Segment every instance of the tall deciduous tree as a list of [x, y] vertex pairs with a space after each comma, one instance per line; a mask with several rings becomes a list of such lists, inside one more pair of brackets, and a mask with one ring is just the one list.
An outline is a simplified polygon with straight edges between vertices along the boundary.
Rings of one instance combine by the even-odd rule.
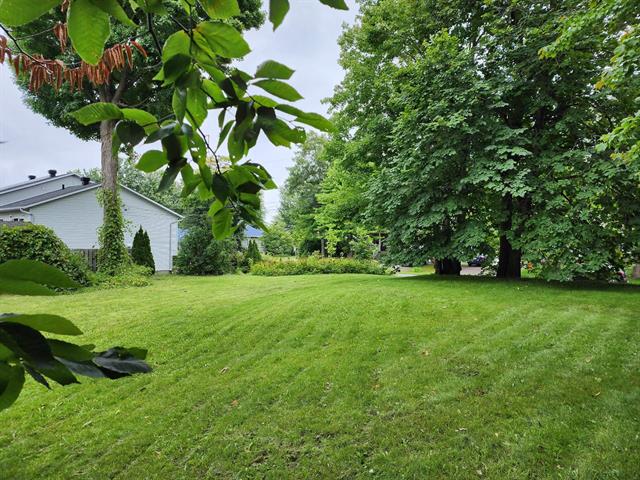
[[570, 49], [552, 60], [539, 57], [539, 52], [561, 35], [564, 19], [584, 2], [529, 0], [479, 2], [426, 0], [386, 0], [363, 3], [361, 23], [346, 32], [342, 40], [342, 61], [347, 73], [332, 102], [345, 124], [341, 131], [361, 150], [361, 162], [375, 162], [377, 167], [369, 192], [370, 207], [389, 232], [390, 250], [408, 257], [462, 257], [497, 241], [498, 277], [519, 277], [522, 260], [530, 260], [545, 277], [563, 279], [599, 275], [622, 265], [637, 246], [638, 189], [636, 167], [625, 161], [614, 161], [598, 146], [601, 136], [636, 110], [631, 103], [614, 98], [594, 87], [614, 52], [618, 39], [606, 30], [594, 28], [578, 49]]
[[314, 213], [318, 206], [317, 196], [329, 165], [329, 161], [323, 154], [323, 149], [326, 143], [326, 137], [310, 133], [305, 143], [299, 147], [293, 158], [293, 165], [289, 170], [289, 175], [282, 189], [279, 216], [286, 227], [291, 231], [298, 248], [304, 253], [309, 253], [315, 250], [320, 250], [320, 233], [314, 217]]

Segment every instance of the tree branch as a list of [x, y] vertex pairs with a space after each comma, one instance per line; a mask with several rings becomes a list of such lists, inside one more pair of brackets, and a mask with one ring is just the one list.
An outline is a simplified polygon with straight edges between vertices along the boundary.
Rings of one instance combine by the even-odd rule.
[[120, 101], [122, 96], [126, 90], [128, 74], [129, 69], [125, 66], [122, 72], [121, 78], [112, 100], [111, 99], [112, 103], [116, 104]]

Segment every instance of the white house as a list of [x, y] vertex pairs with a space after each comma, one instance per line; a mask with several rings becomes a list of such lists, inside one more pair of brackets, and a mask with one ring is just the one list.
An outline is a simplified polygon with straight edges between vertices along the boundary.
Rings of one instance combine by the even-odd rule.
[[[73, 174], [57, 175], [55, 170], [49, 170], [49, 176], [38, 178], [31, 175], [27, 181], [0, 188], [0, 222], [29, 222], [50, 227], [71, 250], [92, 250], [98, 248], [98, 229], [103, 223], [103, 210], [96, 197], [100, 184], [92, 182], [88, 178]], [[171, 271], [173, 264], [172, 260], [178, 249], [178, 223], [182, 216], [135, 191], [122, 185], [120, 191], [126, 228], [125, 239], [127, 246], [131, 247], [135, 233], [140, 226], [148, 232], [157, 271]]]
[[263, 253], [265, 252], [264, 248], [263, 239], [264, 233], [263, 231], [252, 226], [247, 226], [244, 233], [244, 237], [242, 241], [242, 248], [247, 249], [249, 245], [249, 242], [253, 240], [257, 245], [259, 250]]

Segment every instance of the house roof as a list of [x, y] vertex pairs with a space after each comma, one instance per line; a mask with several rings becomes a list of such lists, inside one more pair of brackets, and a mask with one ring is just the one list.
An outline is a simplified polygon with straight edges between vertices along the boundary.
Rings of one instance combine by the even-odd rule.
[[[31, 197], [3, 205], [0, 205], [0, 212], [14, 211], [18, 211], [22, 209], [27, 209], [39, 205], [77, 194], [86, 191], [95, 189], [101, 186], [101, 183], [91, 183], [85, 185], [71, 186]], [[164, 206], [156, 202], [128, 187], [120, 185], [121, 188], [131, 193], [164, 210], [180, 219], [184, 217], [183, 216]]]
[[244, 233], [247, 238], [259, 238], [263, 236], [264, 232], [261, 230], [249, 225], [250, 226], [247, 226]]
[[46, 193], [38, 195], [6, 204], [0, 205], [0, 211], [11, 211], [28, 208], [72, 195], [85, 191], [95, 189], [101, 185], [93, 182], [87, 185], [72, 186]]
[[0, 193], [7, 193], [15, 190], [19, 190], [25, 188], [49, 182], [57, 179], [69, 177], [74, 176], [80, 179], [80, 176], [76, 174], [72, 173], [66, 173], [68, 174], [57, 175], [53, 177], [49, 175], [17, 183], [0, 188]]

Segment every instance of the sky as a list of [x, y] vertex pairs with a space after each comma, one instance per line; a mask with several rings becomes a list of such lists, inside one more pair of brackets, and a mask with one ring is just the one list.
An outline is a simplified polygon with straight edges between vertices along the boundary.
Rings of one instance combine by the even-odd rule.
[[[321, 101], [331, 95], [334, 87], [342, 80], [344, 73], [338, 64], [339, 50], [337, 40], [345, 23], [353, 24], [358, 10], [354, 0], [348, 0], [350, 11], [339, 11], [323, 5], [317, 0], [293, 0], [291, 4], [291, 9], [283, 24], [273, 33], [271, 23], [266, 22], [260, 30], [247, 32], [245, 37], [253, 50], [237, 66], [251, 74], [262, 61], [270, 59], [283, 63], [297, 71], [289, 82], [306, 98], [294, 104], [303, 110], [326, 114], [328, 109]], [[54, 127], [43, 117], [34, 113], [22, 103], [21, 94], [15, 85], [9, 66], [0, 64], [0, 143], [0, 169], [0, 187], [26, 180], [28, 175], [44, 176], [50, 168], [62, 173], [73, 170], [100, 166], [100, 145], [96, 142], [86, 142], [76, 138], [65, 129]], [[262, 135], [257, 145], [250, 151], [249, 158], [264, 165], [280, 187], [286, 179], [295, 149], [273, 146]], [[279, 191], [266, 191], [264, 197], [267, 220], [271, 220], [277, 211], [279, 203]], [[214, 116], [204, 124], [205, 133], [216, 139], [219, 131]], [[141, 147], [139, 152], [152, 147]]]

